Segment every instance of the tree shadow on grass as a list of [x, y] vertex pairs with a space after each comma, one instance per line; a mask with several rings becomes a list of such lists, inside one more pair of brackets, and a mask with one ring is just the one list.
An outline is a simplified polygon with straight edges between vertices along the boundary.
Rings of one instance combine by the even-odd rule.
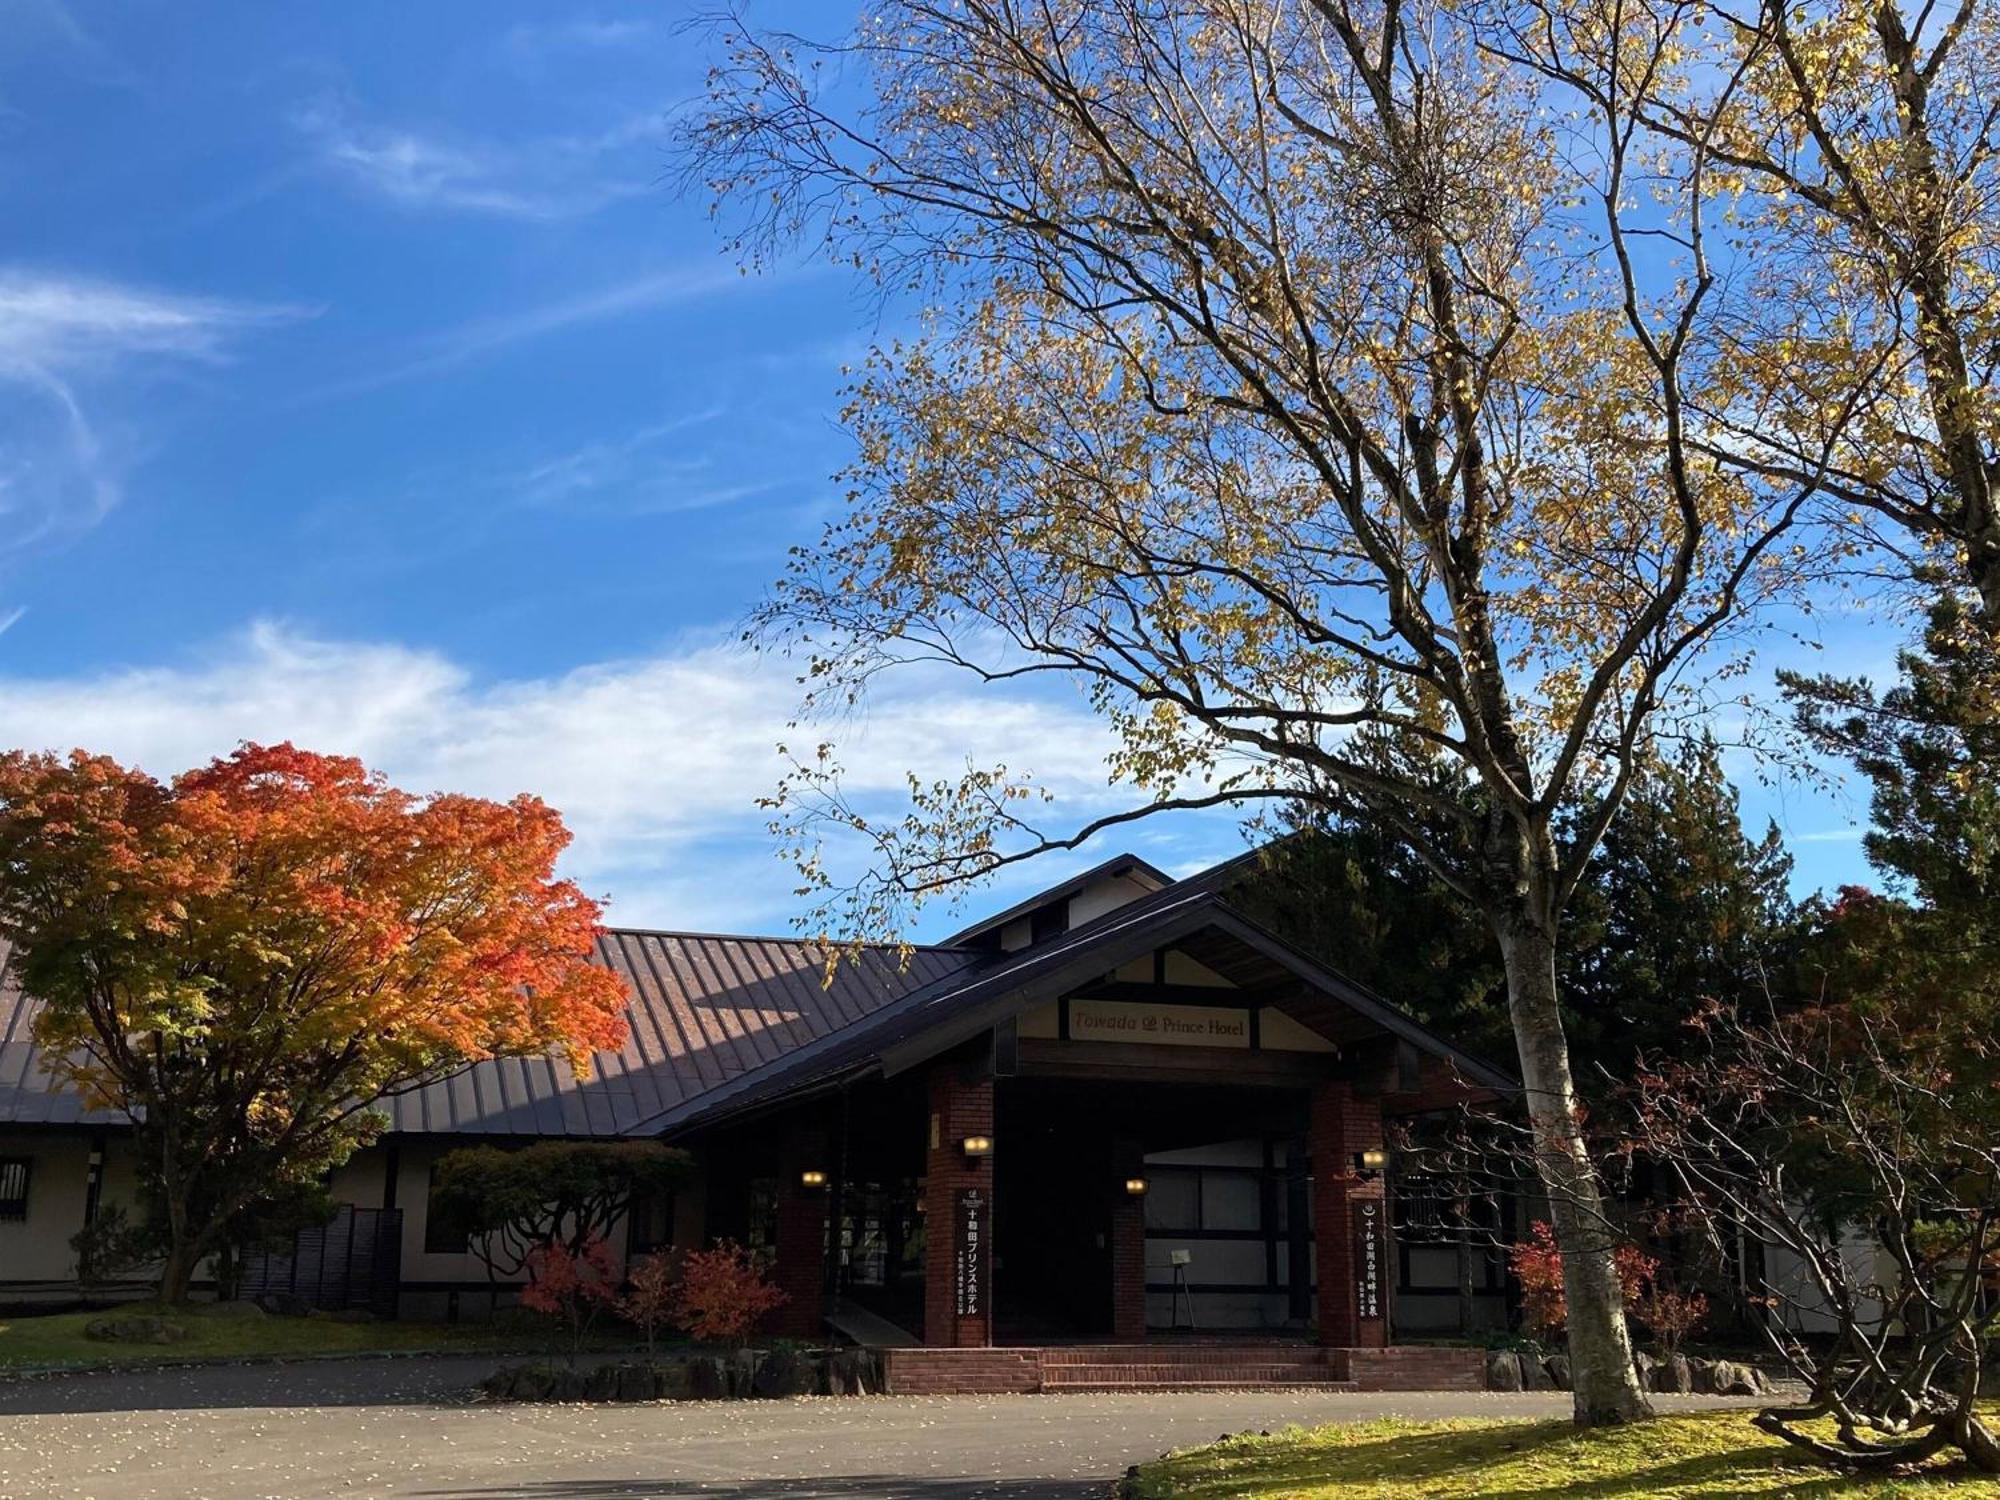
[[1003, 1479], [971, 1476], [832, 1475], [805, 1479], [750, 1479], [734, 1482], [709, 1478], [601, 1479], [557, 1480], [425, 1491], [425, 1500], [651, 1500], [655, 1497], [700, 1496], [715, 1500], [843, 1500], [864, 1496], [887, 1500], [1102, 1500], [1110, 1487], [1106, 1479]]
[[[1479, 1500], [1639, 1500], [1669, 1492], [1712, 1500], [1759, 1494], [1801, 1500], [1885, 1494], [1881, 1477], [1857, 1478], [1835, 1473], [1777, 1446], [1745, 1426], [1741, 1432], [1666, 1421], [1582, 1437], [1565, 1421], [1353, 1436], [1339, 1443], [1249, 1442], [1217, 1448], [1214, 1462], [1198, 1458], [1177, 1473], [1200, 1500], [1261, 1500], [1344, 1484], [1369, 1487], [1397, 1481], [1413, 1494], [1462, 1496]], [[1898, 1478], [1896, 1493], [1953, 1490], [1974, 1476], [1967, 1466], [1940, 1466]], [[1601, 1472], [1604, 1462], [1620, 1459], [1619, 1472]], [[1580, 1441], [1593, 1446], [1587, 1460]]]

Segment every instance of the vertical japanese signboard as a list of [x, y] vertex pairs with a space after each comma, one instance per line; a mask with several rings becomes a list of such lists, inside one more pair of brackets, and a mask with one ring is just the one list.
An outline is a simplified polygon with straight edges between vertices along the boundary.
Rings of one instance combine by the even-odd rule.
[[978, 1188], [959, 1189], [956, 1200], [957, 1241], [954, 1274], [954, 1303], [956, 1316], [963, 1318], [981, 1316], [985, 1310], [990, 1204], [984, 1192]]
[[1387, 1250], [1383, 1205], [1380, 1200], [1362, 1199], [1355, 1202], [1355, 1242], [1356, 1312], [1359, 1320], [1378, 1320], [1383, 1317], [1382, 1282]]

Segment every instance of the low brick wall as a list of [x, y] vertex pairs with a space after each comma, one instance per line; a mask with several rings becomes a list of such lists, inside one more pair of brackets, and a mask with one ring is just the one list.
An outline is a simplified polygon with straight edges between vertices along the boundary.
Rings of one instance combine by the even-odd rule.
[[1347, 1349], [1347, 1371], [1362, 1391], [1423, 1390], [1478, 1391], [1486, 1389], [1486, 1360], [1483, 1351], [1465, 1348], [1394, 1346], [1381, 1349]]
[[911, 1348], [883, 1349], [884, 1386], [888, 1394], [1020, 1394], [1038, 1392], [1042, 1387], [1041, 1349], [1034, 1348]]

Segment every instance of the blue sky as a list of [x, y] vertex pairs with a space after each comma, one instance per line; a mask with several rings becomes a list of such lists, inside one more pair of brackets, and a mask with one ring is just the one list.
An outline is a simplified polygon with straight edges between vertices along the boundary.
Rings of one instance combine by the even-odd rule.
[[[782, 931], [795, 905], [753, 800], [773, 782], [793, 690], [781, 666], [749, 660], [733, 645], [745, 610], [837, 505], [839, 371], [878, 331], [870, 305], [840, 273], [802, 266], [746, 280], [721, 253], [703, 201], [682, 201], [665, 175], [665, 115], [699, 91], [705, 60], [668, 5], [602, 10], [500, 3], [230, 5], [192, 12], [158, 0], [103, 7], [0, 0], [0, 673], [0, 741], [104, 749], [164, 775], [249, 737], [363, 754], [411, 786], [543, 792], [578, 830], [570, 866], [623, 922]], [[971, 757], [1038, 769], [1079, 813], [1103, 806], [1100, 735], [1079, 705], [914, 681], [893, 688], [845, 738], [861, 789], [889, 797], [907, 769], [944, 773]], [[1776, 815], [1794, 840], [1806, 887], [1861, 875], [1851, 801], [1783, 782], [1745, 788], [1753, 816]], [[1240, 847], [1229, 824], [1213, 819], [1138, 834], [1127, 842], [1176, 869]], [[828, 23], [825, 6], [763, 4], [765, 20]], [[1842, 665], [1880, 668], [1891, 652], [1864, 636]]]

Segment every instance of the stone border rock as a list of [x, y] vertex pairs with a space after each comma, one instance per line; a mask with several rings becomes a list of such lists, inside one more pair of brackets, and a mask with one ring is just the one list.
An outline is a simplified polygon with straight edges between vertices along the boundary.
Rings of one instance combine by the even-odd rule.
[[[1760, 1397], [1771, 1394], [1773, 1387], [1764, 1373], [1754, 1365], [1729, 1360], [1696, 1358], [1678, 1354], [1664, 1361], [1642, 1351], [1634, 1357], [1642, 1386], [1653, 1393]], [[1491, 1391], [1542, 1391], [1571, 1389], [1571, 1371], [1568, 1356], [1558, 1353], [1542, 1355], [1524, 1351], [1492, 1350], [1487, 1353], [1487, 1389]]]
[[603, 1363], [585, 1369], [544, 1360], [503, 1366], [478, 1386], [486, 1400], [522, 1402], [635, 1402], [669, 1400], [779, 1399], [793, 1396], [881, 1394], [884, 1388], [880, 1357], [872, 1351], [853, 1348], [808, 1351], [782, 1348], [765, 1351], [747, 1350]]
[[125, 1344], [168, 1345], [185, 1341], [190, 1336], [184, 1323], [165, 1317], [148, 1315], [110, 1316], [91, 1319], [84, 1325], [83, 1336], [93, 1341]]

